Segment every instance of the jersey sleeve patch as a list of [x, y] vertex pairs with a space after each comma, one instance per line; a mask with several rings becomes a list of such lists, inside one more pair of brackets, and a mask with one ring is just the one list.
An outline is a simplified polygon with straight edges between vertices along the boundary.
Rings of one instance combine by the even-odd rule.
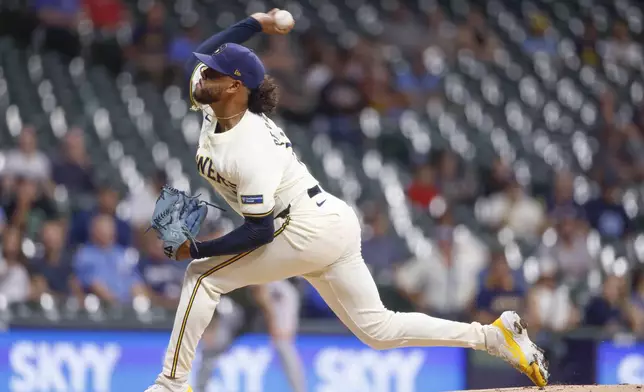
[[263, 204], [263, 195], [242, 195], [240, 196], [242, 204]]

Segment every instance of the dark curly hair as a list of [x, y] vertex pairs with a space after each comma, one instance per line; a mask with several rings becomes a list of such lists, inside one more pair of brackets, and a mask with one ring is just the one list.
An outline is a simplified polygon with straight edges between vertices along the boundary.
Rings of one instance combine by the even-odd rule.
[[265, 114], [267, 115], [273, 113], [279, 101], [279, 89], [277, 85], [271, 77], [266, 76], [258, 88], [250, 90], [248, 101], [248, 109], [255, 114]]

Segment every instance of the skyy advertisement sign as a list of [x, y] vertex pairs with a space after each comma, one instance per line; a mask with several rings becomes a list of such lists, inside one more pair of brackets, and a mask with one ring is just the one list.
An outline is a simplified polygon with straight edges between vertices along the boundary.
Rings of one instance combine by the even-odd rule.
[[[143, 391], [154, 381], [161, 369], [169, 333], [159, 332], [41, 330], [13, 330], [0, 335], [0, 384], [12, 392], [117, 392]], [[371, 350], [352, 335], [303, 335], [298, 338], [296, 344], [304, 364], [309, 392], [435, 392], [465, 389], [465, 350], [457, 348], [410, 348], [382, 351]], [[277, 354], [266, 334], [253, 334], [241, 336], [216, 364], [206, 391], [195, 392], [255, 392], [290, 391]], [[195, 366], [199, 366], [200, 356], [196, 355]]]

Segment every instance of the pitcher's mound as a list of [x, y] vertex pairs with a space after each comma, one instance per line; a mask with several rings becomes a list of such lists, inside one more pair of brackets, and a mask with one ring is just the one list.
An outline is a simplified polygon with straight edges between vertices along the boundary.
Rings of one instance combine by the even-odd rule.
[[553, 385], [542, 388], [534, 387], [499, 388], [499, 389], [472, 390], [466, 392], [529, 392], [534, 391], [557, 392], [568, 392], [566, 391], [576, 392], [644, 392], [642, 385]]

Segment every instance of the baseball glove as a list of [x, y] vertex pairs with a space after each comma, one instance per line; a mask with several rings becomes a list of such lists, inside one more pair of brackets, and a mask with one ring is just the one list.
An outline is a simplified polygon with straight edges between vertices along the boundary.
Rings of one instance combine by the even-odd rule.
[[159, 239], [163, 240], [164, 253], [170, 258], [175, 260], [179, 247], [187, 241], [194, 242], [201, 228], [203, 222], [207, 215], [209, 205], [224, 211], [220, 207], [199, 199], [199, 195], [195, 196], [191, 196], [184, 192], [166, 185], [162, 189], [159, 198], [157, 199], [151, 221], [151, 228], [155, 230]]

